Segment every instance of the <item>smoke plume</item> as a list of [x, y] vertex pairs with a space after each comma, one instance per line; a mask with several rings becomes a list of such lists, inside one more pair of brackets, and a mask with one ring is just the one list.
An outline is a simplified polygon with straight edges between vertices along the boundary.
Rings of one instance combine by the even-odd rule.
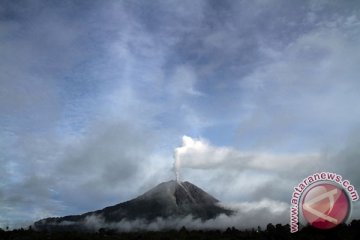
[[187, 153], [195, 150], [199, 147], [199, 143], [201, 144], [201, 142], [199, 142], [196, 141], [190, 137], [184, 135], [182, 138], [182, 146], [180, 147], [175, 148], [174, 153], [174, 171], [177, 183], [178, 182], [180, 181], [180, 175], [181, 161], [185, 156], [186, 158]]

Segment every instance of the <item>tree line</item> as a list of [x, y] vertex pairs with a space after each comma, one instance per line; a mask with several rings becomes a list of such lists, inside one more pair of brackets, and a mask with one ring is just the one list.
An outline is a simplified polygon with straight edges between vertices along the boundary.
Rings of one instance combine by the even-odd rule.
[[264, 230], [260, 228], [244, 230], [239, 230], [234, 227], [228, 228], [224, 231], [218, 230], [189, 230], [183, 227], [179, 230], [155, 231], [120, 232], [113, 229], [107, 229], [101, 228], [96, 232], [64, 231], [59, 232], [49, 231], [37, 231], [30, 227], [26, 229], [5, 230], [0, 228], [0, 240], [40, 240], [44, 239], [51, 240], [58, 240], [62, 239], [71, 240], [91, 240], [104, 239], [111, 240], [120, 239], [125, 240], [129, 239], [133, 240], [140, 239], [164, 240], [201, 239], [217, 240], [234, 239], [273, 240], [283, 240], [287, 239], [294, 240], [323, 240], [327, 239], [332, 240], [356, 240], [360, 239], [360, 220], [354, 220], [349, 224], [342, 224], [330, 230], [322, 230], [316, 229], [310, 226], [303, 227], [300, 231], [294, 234], [290, 233], [290, 226], [278, 224], [274, 225], [270, 223]]

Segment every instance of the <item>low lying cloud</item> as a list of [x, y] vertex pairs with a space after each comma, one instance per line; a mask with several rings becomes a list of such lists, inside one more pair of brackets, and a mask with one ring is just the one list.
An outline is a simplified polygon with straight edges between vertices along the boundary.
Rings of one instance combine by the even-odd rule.
[[[194, 230], [204, 230], [215, 229], [224, 230], [229, 227], [235, 227], [239, 229], [249, 229], [259, 226], [263, 228], [270, 222], [286, 224], [288, 216], [288, 205], [280, 202], [268, 199], [264, 199], [257, 202], [245, 202], [238, 204], [220, 204], [224, 207], [234, 210], [235, 214], [229, 216], [222, 214], [213, 219], [204, 221], [196, 218], [190, 215], [183, 217], [158, 218], [155, 220], [150, 222], [143, 219], [138, 219], [130, 221], [125, 219], [118, 222], [110, 223], [106, 223], [104, 219], [100, 216], [94, 215], [88, 216], [80, 225], [90, 231], [98, 231], [100, 228], [111, 229], [122, 232], [143, 230], [156, 231], [170, 229], [179, 229], [183, 227]], [[58, 224], [65, 227], [74, 224], [79, 224], [73, 222], [65, 221]]]

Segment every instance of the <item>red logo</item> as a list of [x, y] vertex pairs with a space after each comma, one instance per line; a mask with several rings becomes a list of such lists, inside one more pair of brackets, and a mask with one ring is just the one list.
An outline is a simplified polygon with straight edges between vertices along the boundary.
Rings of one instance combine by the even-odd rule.
[[307, 191], [303, 199], [302, 204], [302, 209], [303, 215], [307, 222], [313, 226], [320, 229], [329, 229], [334, 227], [344, 222], [349, 214], [350, 208], [350, 202], [348, 197], [344, 190], [332, 184], [326, 183], [321, 183], [323, 184], [318, 184]]

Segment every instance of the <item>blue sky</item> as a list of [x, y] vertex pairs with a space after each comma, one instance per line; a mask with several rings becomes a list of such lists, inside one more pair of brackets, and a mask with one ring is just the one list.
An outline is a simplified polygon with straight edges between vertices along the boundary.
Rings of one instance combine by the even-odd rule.
[[[0, 157], [0, 224], [17, 226], [43, 217], [82, 213], [130, 199], [162, 181], [173, 179], [174, 150], [186, 144], [182, 136], [188, 136], [198, 148], [191, 149], [196, 159], [185, 159], [180, 172], [182, 180], [188, 180], [208, 191], [225, 202], [249, 202], [255, 204], [264, 200], [282, 203], [289, 202], [292, 189], [300, 180], [316, 171], [335, 171], [347, 177], [359, 188], [359, 129], [360, 109], [357, 105], [360, 99], [360, 74], [358, 68], [360, 61], [360, 7], [358, 1], [267, 1], [1, 1], [0, 6]], [[287, 209], [278, 221], [287, 222]], [[212, 160], [211, 153], [227, 152]], [[247, 164], [242, 155], [250, 157], [253, 161]]]

